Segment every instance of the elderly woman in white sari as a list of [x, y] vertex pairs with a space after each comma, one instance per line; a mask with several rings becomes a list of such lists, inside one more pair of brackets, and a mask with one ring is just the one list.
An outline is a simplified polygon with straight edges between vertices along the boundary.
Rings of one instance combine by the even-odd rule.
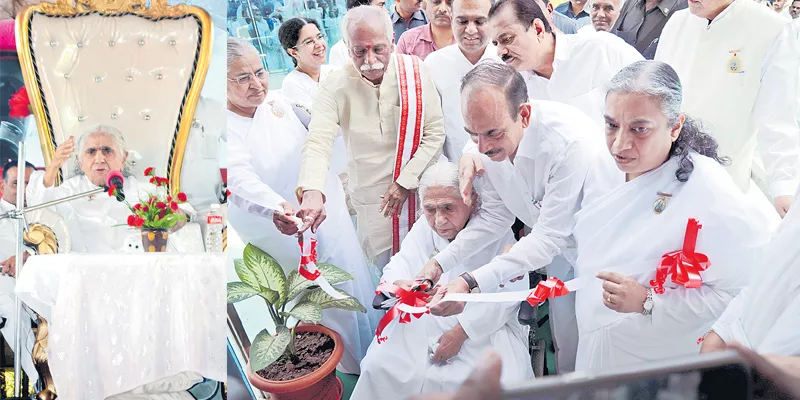
[[[131, 174], [128, 160], [129, 152], [122, 133], [114, 127], [101, 125], [92, 127], [79, 136], [76, 144], [74, 135], [57, 147], [54, 157], [44, 172], [34, 172], [27, 188], [27, 203], [31, 206], [85, 192], [101, 187], [106, 186], [109, 174], [113, 171], [120, 171], [125, 178], [123, 188], [129, 202], [133, 203], [141, 199], [147, 199], [150, 193], [154, 193], [157, 187], [147, 182], [138, 180]], [[103, 193], [67, 202], [50, 207], [64, 219], [70, 232], [73, 251], [83, 253], [112, 253], [121, 251], [128, 237], [139, 233], [134, 233], [127, 227], [126, 222], [130, 212], [126, 204]], [[77, 167], [73, 175], [58, 186], [54, 185], [60, 168], [74, 155]], [[185, 246], [180, 243], [179, 235], [171, 235], [170, 240], [172, 250], [183, 251]], [[172, 229], [176, 231], [184, 225], [185, 221], [181, 221]], [[182, 208], [190, 207], [183, 203]]]
[[[455, 391], [475, 367], [485, 349], [494, 348], [502, 357], [502, 383], [534, 378], [527, 348], [527, 331], [516, 320], [519, 303], [500, 303], [488, 304], [470, 303], [458, 316], [440, 317], [425, 315], [402, 325], [392, 321], [385, 329], [386, 340], [374, 340], [362, 364], [362, 374], [357, 383], [351, 399], [356, 400], [398, 400], [422, 393]], [[429, 259], [448, 245], [477, 213], [483, 212], [478, 201], [473, 201], [471, 206], [465, 205], [459, 190], [459, 175], [457, 165], [441, 161], [429, 168], [422, 176], [419, 190], [424, 218], [418, 219], [402, 243], [400, 250], [384, 268], [382, 280], [407, 289], [413, 287], [415, 277]], [[505, 234], [485, 238], [489, 243], [485, 249], [464, 263], [444, 272], [441, 279], [446, 282], [485, 264], [502, 252], [505, 246], [515, 242], [509, 229]], [[505, 290], [528, 290], [527, 277], [505, 286]]]
[[[268, 75], [255, 48], [239, 39], [228, 38], [228, 115], [229, 189], [231, 193], [228, 215], [230, 224], [241, 238], [271, 255], [287, 270], [297, 269], [301, 253], [295, 233], [299, 230], [293, 213], [299, 206], [294, 190], [299, 176], [302, 147], [306, 140], [307, 131], [286, 101], [280, 96], [267, 97]], [[326, 192], [327, 219], [317, 232], [318, 250], [318, 261], [332, 264], [350, 273], [356, 280], [342, 283], [338, 286], [367, 305], [371, 301], [375, 285], [358, 242], [353, 224], [345, 205], [342, 184], [332, 171], [328, 176]], [[339, 333], [343, 338], [345, 351], [340, 364], [345, 373], [358, 373], [360, 362], [368, 347], [379, 318], [377, 311], [369, 309], [367, 314], [335, 309], [325, 309], [323, 313], [323, 324]]]
[[[723, 312], [730, 301], [748, 284], [758, 262], [759, 248], [769, 236], [763, 216], [757, 215], [721, 165], [726, 160], [717, 153], [717, 144], [711, 136], [700, 130], [699, 124], [680, 112], [682, 96], [681, 84], [675, 71], [668, 64], [652, 61], [640, 61], [621, 70], [611, 81], [606, 98], [606, 140], [611, 156], [602, 157], [598, 162], [615, 162], [620, 172], [618, 186], [609, 192], [592, 191], [592, 169], [587, 180], [582, 210], [576, 214], [574, 233], [578, 246], [576, 277], [590, 277], [590, 282], [576, 293], [576, 311], [579, 333], [576, 370], [603, 369], [696, 353], [701, 349], [697, 341]], [[678, 271], [659, 286], [656, 270], [663, 258], [666, 265], [679, 258], [678, 249], [700, 276], [686, 281], [679, 276], [689, 263], [676, 262]], [[696, 219], [703, 228], [695, 230], [689, 219]], [[706, 264], [700, 253], [709, 258]]]

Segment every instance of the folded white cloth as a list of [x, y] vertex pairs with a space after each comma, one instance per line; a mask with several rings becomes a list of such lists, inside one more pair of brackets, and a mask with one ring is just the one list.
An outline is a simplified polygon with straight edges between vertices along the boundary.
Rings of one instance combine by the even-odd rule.
[[149, 384], [138, 387], [130, 391], [109, 397], [105, 400], [194, 400], [194, 398], [187, 390], [198, 383], [203, 382], [203, 376], [194, 372], [184, 372], [158, 380]]

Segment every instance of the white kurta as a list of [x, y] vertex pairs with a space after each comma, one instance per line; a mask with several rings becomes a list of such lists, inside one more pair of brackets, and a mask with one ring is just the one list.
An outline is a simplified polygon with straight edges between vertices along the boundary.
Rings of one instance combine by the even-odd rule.
[[[464, 120], [461, 109], [461, 79], [475, 66], [465, 57], [457, 43], [431, 53], [424, 62], [431, 75], [441, 97], [446, 136], [443, 153], [448, 160], [457, 163], [470, 137], [464, 128]], [[485, 49], [480, 61], [493, 60], [501, 62], [496, 52], [496, 47], [490, 44]]]
[[[4, 327], [0, 330], [4, 339], [13, 350], [16, 309], [14, 290], [16, 279], [10, 276], [0, 276], [0, 317], [6, 319]], [[27, 375], [34, 380], [38, 379], [38, 373], [33, 365], [31, 354], [35, 342], [31, 326], [31, 319], [35, 318], [27, 309], [23, 308], [23, 313], [29, 317], [24, 319], [22, 324], [23, 336], [26, 340], [22, 344], [22, 367]], [[16, 219], [0, 219], [0, 261], [3, 261], [16, 254]], [[15, 209], [14, 205], [0, 198], [0, 215]]]
[[619, 71], [628, 65], [644, 59], [637, 50], [615, 35], [605, 32], [594, 32], [597, 34], [585, 35], [574, 35], [556, 34], [555, 54], [553, 64], [554, 70], [549, 80], [531, 71], [521, 71], [528, 88], [528, 95], [531, 100], [550, 100], [574, 106], [593, 119], [599, 128], [605, 126], [604, 117], [606, 86]]
[[[580, 212], [576, 214], [574, 234], [578, 247], [576, 277], [592, 276], [601, 271], [625, 271], [644, 285], [648, 287], [663, 254], [682, 249], [688, 218], [696, 218], [702, 226], [698, 236], [696, 251], [709, 256], [711, 266], [701, 273], [703, 282], [700, 288], [687, 289], [667, 280], [664, 294], [654, 294], [652, 315], [646, 316], [639, 313], [619, 313], [606, 307], [602, 300], [602, 280], [596, 279], [576, 292], [576, 309], [579, 332], [579, 342], [576, 370], [596, 370], [698, 353], [700, 347], [696, 342], [722, 313], [727, 305], [751, 279], [751, 272], [757, 271], [759, 248], [768, 238], [767, 224], [736, 187], [722, 166], [711, 159], [696, 154], [692, 156], [695, 167], [687, 183], [680, 183], [675, 176], [679, 161], [674, 157], [658, 168], [628, 182], [619, 174], [619, 186], [606, 194], [587, 197]], [[654, 203], [659, 197], [658, 192], [671, 194], [665, 210], [659, 215], [653, 211]]]
[[757, 146], [767, 174], [766, 181], [769, 198], [793, 194], [798, 184], [800, 154], [800, 133], [795, 118], [798, 108], [798, 56], [795, 44], [797, 38], [793, 25], [784, 20], [775, 12], [749, 0], [735, 0], [712, 21], [692, 15], [688, 9], [675, 12], [663, 29], [655, 58], [671, 65], [679, 75], [683, 89], [683, 108], [690, 116], [700, 119], [719, 143], [719, 154], [730, 157], [732, 162], [728, 169], [736, 184], [751, 197], [762, 196], [749, 180]]
[[[299, 205], [293, 191], [299, 175], [301, 149], [308, 133], [285, 101], [277, 97], [260, 105], [252, 121], [228, 111], [228, 147], [230, 164], [229, 187], [232, 193], [229, 208], [229, 222], [244, 241], [251, 243], [274, 257], [287, 271], [296, 270], [300, 259], [300, 251], [296, 237], [280, 234], [272, 220], [272, 211], [281, 209], [280, 202], [289, 202], [298, 211]], [[350, 273], [356, 280], [337, 285], [367, 306], [373, 301], [375, 283], [369, 272], [344, 200], [344, 193], [338, 177], [329, 172], [326, 187], [326, 206], [327, 218], [317, 231], [318, 246], [318, 262], [330, 263]], [[378, 312], [368, 307], [368, 315], [344, 310], [330, 309], [323, 310], [323, 324], [342, 335], [346, 350], [341, 363], [348, 373], [358, 373], [360, 361], [366, 352], [379, 318]]]
[[346, 63], [350, 61], [350, 58], [348, 50], [343, 40], [340, 40], [331, 47], [328, 59], [329, 61], [329, 65], [339, 68], [343, 67]]
[[[507, 160], [497, 163], [483, 156], [486, 173], [475, 181], [485, 183], [481, 196], [484, 203], [490, 199], [499, 198], [499, 206], [486, 209], [493, 211], [482, 216], [474, 225], [467, 227], [451, 245], [434, 257], [445, 270], [466, 260], [484, 247], [486, 237], [497, 234], [511, 225], [516, 217], [533, 229], [508, 253], [494, 258], [491, 262], [472, 273], [483, 292], [497, 292], [500, 284], [525, 273], [545, 267], [549, 276], [556, 276], [565, 281], [572, 278], [572, 266], [576, 254], [572, 231], [575, 213], [579, 208], [586, 176], [592, 159], [607, 151], [603, 143], [601, 130], [593, 121], [574, 107], [554, 102], [540, 101], [532, 104], [531, 123], [518, 147], [514, 163]], [[558, 353], [558, 370], [565, 373], [573, 369], [577, 344], [577, 328], [574, 311], [574, 294], [550, 300], [551, 324]], [[617, 173], [610, 166], [596, 171], [601, 177]], [[599, 180], [594, 186], [600, 192], [611, 189], [601, 187], [606, 180]]]
[[[502, 358], [501, 383], [506, 384], [534, 377], [527, 348], [527, 330], [516, 321], [519, 303], [473, 304], [468, 305], [460, 315], [449, 317], [436, 317], [432, 315], [425, 315], [406, 324], [400, 324], [396, 321], [391, 322], [384, 332], [389, 338], [381, 344], [374, 340], [362, 364], [362, 373], [354, 389], [351, 400], [404, 400], [411, 396], [422, 393], [455, 391], [475, 367], [483, 352], [492, 347]], [[401, 249], [384, 269], [382, 280], [392, 283], [397, 280], [412, 280], [432, 254], [447, 247], [450, 243], [437, 235], [424, 218], [417, 221], [402, 243]], [[434, 364], [430, 359], [430, 350], [444, 333], [454, 328], [460, 323], [469, 337], [449, 364]], [[501, 253], [504, 246], [515, 241], [507, 228], [505, 234], [496, 235], [482, 251], [467, 262], [444, 273], [441, 280], [446, 282], [489, 261], [496, 255]], [[506, 290], [527, 290], [528, 282], [527, 278], [506, 286]]]
[[[114, 253], [123, 250], [127, 236], [138, 235], [138, 231], [127, 226], [127, 221], [130, 211], [124, 202], [120, 202], [101, 191], [99, 194], [48, 207], [62, 217], [69, 230], [72, 243], [71, 251], [81, 253]], [[84, 175], [79, 175], [68, 179], [58, 186], [47, 188], [43, 185], [44, 172], [38, 171], [32, 174], [27, 190], [27, 203], [31, 206], [77, 194], [86, 192], [98, 188]], [[125, 178], [123, 188], [127, 201], [133, 204], [141, 199], [149, 199], [149, 193], [156, 193], [156, 187], [148, 182], [141, 181], [131, 176]], [[189, 244], [180, 240], [181, 230], [170, 235], [170, 246], [179, 250]]]
[[[734, 341], [752, 348], [762, 354], [775, 354], [787, 356], [800, 356], [800, 279], [800, 248], [797, 244], [797, 239], [800, 235], [800, 207], [793, 207], [783, 220], [778, 230], [774, 233], [771, 241], [764, 248], [758, 265], [763, 272], [731, 302], [723, 315], [712, 327], [726, 342]], [[800, 199], [800, 186], [794, 197]]]

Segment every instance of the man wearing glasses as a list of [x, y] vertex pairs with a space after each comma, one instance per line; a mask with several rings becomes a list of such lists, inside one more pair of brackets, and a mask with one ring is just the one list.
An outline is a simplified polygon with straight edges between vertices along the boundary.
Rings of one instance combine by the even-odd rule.
[[349, 10], [341, 23], [352, 62], [331, 73], [320, 87], [312, 112], [307, 143], [304, 148], [297, 194], [302, 204], [296, 216], [304, 219], [303, 231], [309, 228], [315, 232], [325, 218], [324, 180], [329, 167], [333, 142], [341, 127], [348, 155], [348, 190], [357, 219], [357, 229], [362, 248], [376, 275], [398, 249], [404, 235], [416, 219], [416, 191], [421, 173], [440, 156], [445, 136], [439, 95], [424, 66], [417, 57], [394, 54], [391, 19], [380, 7], [360, 6]]

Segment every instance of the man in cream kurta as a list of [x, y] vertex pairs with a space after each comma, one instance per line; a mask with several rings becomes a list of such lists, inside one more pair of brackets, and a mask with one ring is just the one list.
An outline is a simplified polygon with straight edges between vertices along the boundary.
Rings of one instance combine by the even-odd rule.
[[495, 5], [490, 16], [490, 25], [493, 29], [498, 52], [502, 60], [520, 72], [525, 80], [530, 100], [548, 100], [572, 105], [593, 119], [599, 128], [604, 127], [605, 86], [623, 67], [643, 59], [642, 55], [634, 48], [615, 35], [605, 32], [589, 35], [566, 35], [554, 31], [538, 1], [524, 6], [525, 0], [499, 0]]
[[676, 12], [664, 28], [655, 58], [671, 65], [677, 72], [684, 87], [683, 106], [685, 113], [701, 120], [720, 144], [720, 154], [732, 158], [728, 169], [738, 187], [752, 199], [761, 198], [761, 204], [768, 209], [767, 201], [750, 180], [757, 147], [766, 172], [766, 193], [774, 202], [779, 214], [784, 215], [790, 207], [794, 190], [798, 185], [800, 153], [800, 133], [795, 118], [798, 107], [798, 56], [795, 47], [796, 36], [794, 27], [773, 11], [749, 0], [715, 0], [708, 3], [690, 4], [689, 9]]
[[461, 110], [461, 80], [467, 72], [473, 68], [476, 63], [486, 60], [495, 60], [499, 63], [500, 59], [496, 54], [496, 47], [489, 44], [489, 34], [486, 30], [486, 23], [491, 5], [491, 0], [455, 0], [452, 5], [453, 15], [453, 32], [457, 43], [446, 47], [432, 53], [425, 59], [425, 63], [441, 96], [445, 127], [446, 138], [443, 153], [452, 162], [457, 162], [461, 155], [465, 146], [469, 141], [469, 136], [464, 129], [464, 120]]
[[401, 109], [394, 48], [386, 26], [391, 24], [389, 17], [382, 9], [370, 6], [360, 6], [349, 11], [343, 22], [343, 29], [349, 37], [351, 55], [360, 55], [342, 69], [332, 72], [320, 87], [317, 99], [313, 106], [308, 138], [303, 150], [302, 163], [297, 192], [298, 198], [302, 198], [297, 217], [313, 220], [312, 231], [324, 218], [323, 199], [326, 179], [334, 140], [341, 128], [348, 154], [348, 190], [352, 205], [356, 212], [358, 236], [368, 261], [381, 268], [388, 262], [392, 246], [392, 220], [385, 216], [394, 209], [399, 210], [418, 186], [419, 178], [430, 163], [439, 157], [445, 136], [439, 95], [424, 66], [420, 64], [424, 119], [421, 123], [420, 141], [415, 154], [409, 159], [397, 178], [393, 179]]

